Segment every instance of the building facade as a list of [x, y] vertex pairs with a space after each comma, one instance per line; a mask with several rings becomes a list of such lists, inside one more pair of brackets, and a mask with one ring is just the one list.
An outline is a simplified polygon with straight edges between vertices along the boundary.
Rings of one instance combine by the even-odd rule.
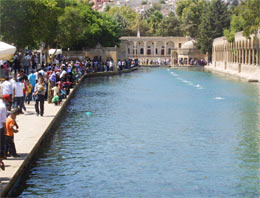
[[174, 66], [185, 65], [189, 65], [191, 59], [200, 59], [205, 58], [205, 55], [200, 53], [200, 51], [195, 48], [195, 41], [188, 37], [144, 37], [139, 36], [135, 37], [121, 37], [121, 41], [120, 50], [125, 52], [125, 57], [128, 58], [135, 59], [137, 58], [141, 64], [149, 65], [153, 62], [154, 63], [163, 62], [161, 63], [167, 62], [167, 64]]
[[249, 79], [253, 79], [260, 80], [260, 31], [254, 35], [252, 35], [249, 39], [243, 36], [242, 32], [236, 33], [234, 42], [230, 43], [224, 38], [226, 37], [221, 37], [214, 39], [213, 45], [212, 58], [212, 62], [211, 67], [220, 70], [225, 71], [228, 73], [233, 73]]
[[149, 64], [152, 62], [163, 61], [168, 60], [166, 61], [171, 61], [171, 51], [174, 50], [181, 48], [183, 44], [189, 40], [189, 38], [187, 37], [144, 37], [138, 36], [140, 37], [122, 37], [121, 39], [121, 43], [120, 48], [122, 49], [124, 48], [125, 53], [125, 57], [133, 59], [139, 59], [142, 65], [143, 64]]

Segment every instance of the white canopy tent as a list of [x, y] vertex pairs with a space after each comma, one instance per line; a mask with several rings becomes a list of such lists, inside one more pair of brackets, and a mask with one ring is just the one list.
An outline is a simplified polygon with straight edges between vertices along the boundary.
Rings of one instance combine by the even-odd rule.
[[16, 47], [13, 46], [6, 43], [0, 41], [0, 60], [7, 60], [11, 59], [14, 54], [16, 51]]
[[[62, 49], [51, 49], [49, 50], [49, 55], [51, 55], [51, 56], [54, 55], [55, 52], [55, 55], [62, 54]], [[56, 51], [56, 54], [55, 51]], [[56, 51], [57, 50], [57, 51]]]

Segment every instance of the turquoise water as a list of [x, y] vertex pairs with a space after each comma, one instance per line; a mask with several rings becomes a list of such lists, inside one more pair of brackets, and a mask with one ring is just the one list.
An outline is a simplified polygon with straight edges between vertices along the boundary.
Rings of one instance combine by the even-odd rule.
[[199, 70], [182, 70], [147, 68], [133, 73], [110, 77], [88, 78], [76, 94], [67, 110], [67, 115], [53, 135], [53, 139], [39, 157], [31, 169], [29, 174], [25, 181], [24, 189], [19, 197], [64, 197], [123, 198], [143, 197], [147, 198], [186, 197], [260, 197], [260, 87], [256, 84], [252, 84]]

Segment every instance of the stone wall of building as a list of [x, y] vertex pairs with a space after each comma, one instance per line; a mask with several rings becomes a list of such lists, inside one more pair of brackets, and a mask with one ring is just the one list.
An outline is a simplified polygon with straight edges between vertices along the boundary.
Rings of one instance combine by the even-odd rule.
[[252, 35], [249, 40], [243, 36], [242, 32], [236, 33], [234, 42], [230, 43], [223, 37], [218, 38], [214, 39], [213, 45], [212, 58], [212, 62], [208, 69], [215, 70], [227, 73], [241, 77], [245, 78], [251, 81], [256, 81], [256, 80], [260, 81], [260, 30], [256, 35]]
[[155, 60], [160, 59], [162, 60], [167, 59], [171, 59], [171, 51], [181, 49], [184, 44], [185, 43], [191, 39], [188, 37], [145, 37], [139, 36], [141, 37], [121, 37], [121, 41], [122, 43], [120, 47], [120, 52], [124, 51], [126, 59], [127, 58], [135, 59], [137, 58], [140, 60], [144, 59], [149, 61], [150, 63], [150, 60]]

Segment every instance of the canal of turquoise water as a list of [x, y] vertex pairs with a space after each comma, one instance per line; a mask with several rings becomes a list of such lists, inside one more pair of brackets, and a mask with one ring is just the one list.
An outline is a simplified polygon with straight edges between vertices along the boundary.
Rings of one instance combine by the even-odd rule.
[[90, 78], [85, 80], [67, 109], [66, 116], [61, 122], [57, 130], [53, 132], [53, 138], [43, 150], [31, 168], [23, 183], [23, 190], [19, 197], [79, 197], [102, 198], [150, 198], [185, 197], [189, 198], [214, 197], [260, 197], [260, 84], [252, 84], [225, 76], [214, 74], [197, 69], [187, 70], [160, 68], [145, 68], [135, 72], [118, 76]]

